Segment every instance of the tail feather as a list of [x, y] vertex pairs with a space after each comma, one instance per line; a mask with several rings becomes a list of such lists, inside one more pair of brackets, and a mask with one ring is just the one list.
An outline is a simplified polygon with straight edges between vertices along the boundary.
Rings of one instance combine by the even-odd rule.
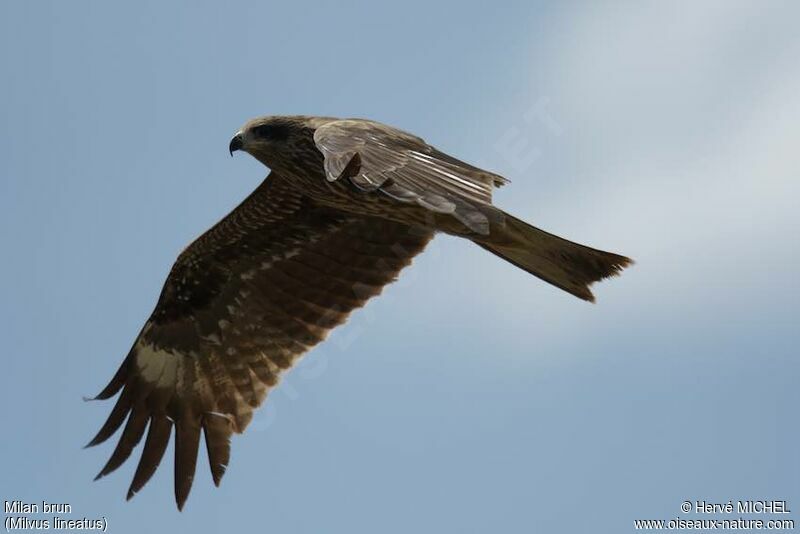
[[569, 241], [534, 227], [508, 214], [504, 214], [503, 222], [492, 225], [489, 236], [473, 238], [478, 245], [522, 269], [555, 286], [581, 299], [594, 302], [595, 298], [589, 288], [591, 284], [608, 277], [618, 275], [625, 268], [633, 264], [633, 260], [620, 255], [595, 249]]

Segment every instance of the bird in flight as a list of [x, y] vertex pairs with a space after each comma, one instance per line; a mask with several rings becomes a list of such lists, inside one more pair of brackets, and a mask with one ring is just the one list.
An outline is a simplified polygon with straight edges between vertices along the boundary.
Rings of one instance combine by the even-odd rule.
[[128, 500], [144, 486], [157, 469], [173, 431], [175, 436], [175, 499], [181, 510], [191, 490], [202, 432], [214, 483], [218, 486], [229, 462], [231, 435], [244, 432], [254, 413], [287, 368], [372, 297], [378, 295], [439, 231], [467, 239], [533, 275], [581, 299], [594, 301], [589, 285], [621, 271], [632, 262], [626, 257], [580, 245], [534, 227], [492, 205], [492, 191], [508, 180], [443, 153], [416, 136], [375, 121], [304, 116], [269, 116], [248, 121], [230, 141], [229, 152], [246, 151], [271, 170], [266, 179], [236, 208], [184, 250], [173, 265], [155, 307], [116, 374], [95, 399], [119, 398], [105, 423], [87, 447], [104, 442], [125, 424], [116, 447], [97, 478], [107, 475], [124, 463], [147, 431], [142, 453], [128, 492]]

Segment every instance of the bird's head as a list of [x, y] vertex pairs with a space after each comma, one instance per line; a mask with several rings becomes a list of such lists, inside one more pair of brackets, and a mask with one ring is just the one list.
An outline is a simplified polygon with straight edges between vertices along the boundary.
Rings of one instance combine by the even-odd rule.
[[266, 116], [250, 120], [234, 135], [229, 144], [229, 149], [231, 156], [236, 151], [245, 151], [267, 166], [274, 170], [280, 171], [285, 162], [307, 150], [314, 150], [313, 137], [314, 129], [330, 119], [302, 116]]

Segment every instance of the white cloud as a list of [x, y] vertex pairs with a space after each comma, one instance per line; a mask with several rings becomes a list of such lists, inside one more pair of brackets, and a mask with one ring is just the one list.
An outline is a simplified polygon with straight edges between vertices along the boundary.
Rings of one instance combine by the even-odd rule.
[[[627, 318], [647, 326], [660, 314], [670, 314], [672, 320], [718, 321], [727, 314], [741, 313], [742, 301], [788, 299], [796, 284], [780, 283], [781, 279], [797, 280], [798, 248], [795, 244], [800, 221], [796, 203], [800, 196], [800, 99], [800, 72], [795, 65], [800, 53], [800, 38], [789, 20], [797, 20], [800, 8], [793, 15], [756, 4], [719, 3], [686, 4], [681, 8], [666, 3], [630, 4], [626, 10], [610, 11], [607, 6], [568, 12], [557, 38], [566, 44], [543, 75], [548, 80], [553, 106], [566, 134], [555, 140], [560, 146], [550, 158], [575, 158], [569, 165], [582, 179], [560, 185], [572, 188], [568, 194], [555, 195], [548, 212], [563, 214], [556, 220], [569, 222], [567, 236], [589, 236], [588, 243], [632, 255], [639, 265], [610, 283], [613, 290], [600, 286], [602, 312], [584, 310], [563, 299], [531, 303], [531, 293], [504, 291], [501, 286], [520, 283], [519, 277], [499, 276], [488, 281], [487, 299], [496, 294], [495, 307], [514, 311], [521, 322], [530, 320], [530, 311], [547, 309], [548, 322], [562, 327], [536, 333], [556, 339], [582, 321], [613, 329], [617, 323], [604, 312], [620, 313], [620, 307], [642, 311]], [[532, 196], [541, 184], [517, 179], [510, 187]], [[531, 88], [530, 102], [514, 104], [525, 110], [542, 97], [540, 85]], [[548, 179], [558, 187], [560, 176]], [[683, 319], [674, 312], [682, 309]]]

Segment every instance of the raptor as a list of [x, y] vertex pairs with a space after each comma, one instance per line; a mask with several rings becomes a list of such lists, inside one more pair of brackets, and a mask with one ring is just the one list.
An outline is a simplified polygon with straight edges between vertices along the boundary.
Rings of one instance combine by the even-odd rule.
[[120, 395], [108, 418], [89, 446], [104, 442], [125, 424], [116, 447], [97, 478], [108, 475], [126, 461], [146, 433], [143, 450], [127, 495], [130, 499], [153, 475], [174, 432], [175, 440], [175, 497], [179, 510], [185, 504], [192, 484], [202, 434], [213, 479], [218, 486], [229, 462], [231, 435], [243, 432], [259, 406], [287, 368], [396, 277], [438, 232], [464, 238], [543, 280], [583, 300], [594, 301], [589, 285], [623, 270], [632, 261], [623, 256], [586, 247], [534, 227], [492, 205], [492, 191], [508, 180], [449, 156], [410, 133], [369, 120], [303, 116], [269, 116], [248, 121], [231, 139], [228, 150], [248, 152], [272, 171], [248, 198], [178, 255], [156, 305], [116, 374], [95, 400]]

